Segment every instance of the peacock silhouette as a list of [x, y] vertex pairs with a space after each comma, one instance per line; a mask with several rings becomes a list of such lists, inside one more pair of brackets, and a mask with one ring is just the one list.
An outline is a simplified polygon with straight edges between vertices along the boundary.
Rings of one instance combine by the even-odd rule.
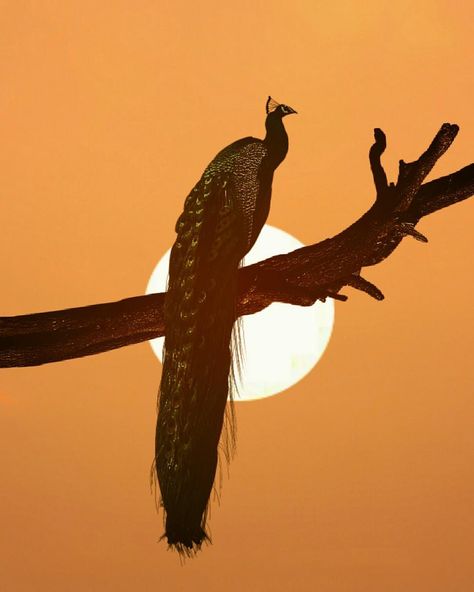
[[[192, 554], [200, 548], [203, 540], [209, 539], [206, 529], [207, 510], [217, 468], [219, 441], [229, 455], [235, 445], [232, 401], [226, 411], [228, 397], [233, 398], [232, 357], [238, 354], [238, 347], [231, 346], [232, 331], [236, 316], [237, 273], [241, 260], [254, 244], [267, 218], [269, 212], [274, 171], [287, 155], [288, 139], [282, 118], [297, 111], [268, 97], [266, 105], [266, 137], [262, 140], [248, 136], [231, 144], [216, 155], [186, 199], [183, 211], [176, 223], [177, 236], [171, 252], [167, 293], [165, 301], [165, 323], [166, 329], [162, 377], [159, 391], [154, 466], [160, 489], [165, 519], [165, 535], [169, 545], [181, 553]], [[221, 438], [224, 422], [227, 428]]]

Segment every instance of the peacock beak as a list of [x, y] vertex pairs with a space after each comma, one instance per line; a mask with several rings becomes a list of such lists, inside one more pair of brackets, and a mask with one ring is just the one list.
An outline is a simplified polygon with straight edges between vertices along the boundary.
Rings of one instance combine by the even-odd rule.
[[289, 110], [288, 114], [297, 114], [297, 111], [290, 107], [289, 108], [288, 106]]

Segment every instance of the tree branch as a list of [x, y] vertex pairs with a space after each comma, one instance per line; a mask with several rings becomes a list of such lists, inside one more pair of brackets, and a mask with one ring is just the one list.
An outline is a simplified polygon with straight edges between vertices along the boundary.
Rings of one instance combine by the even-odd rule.
[[[298, 249], [288, 254], [276, 256], [239, 270], [239, 315], [254, 314], [276, 301], [306, 306], [329, 297], [341, 300], [348, 298], [339, 292], [345, 285], [361, 290], [378, 300], [383, 299], [382, 291], [359, 275], [362, 268], [379, 263], [391, 254], [406, 235], [424, 242], [428, 240], [414, 228], [422, 217], [474, 195], [474, 163], [454, 173], [427, 183], [422, 183], [437, 161], [452, 143], [458, 131], [458, 126], [445, 123], [441, 128], [428, 148], [417, 160], [411, 163], [400, 162], [397, 184], [389, 183], [380, 160], [386, 146], [385, 134], [379, 129], [374, 130], [375, 141], [368, 154], [376, 191], [375, 203], [360, 219], [339, 234], [316, 244]], [[56, 311], [9, 317], [0, 317], [0, 367], [32, 366], [95, 354], [140, 342], [164, 335], [163, 305], [165, 293], [128, 298], [121, 301]]]

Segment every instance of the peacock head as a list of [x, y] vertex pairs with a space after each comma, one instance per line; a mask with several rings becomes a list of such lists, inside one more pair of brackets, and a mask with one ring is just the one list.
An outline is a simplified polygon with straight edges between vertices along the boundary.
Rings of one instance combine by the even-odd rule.
[[273, 99], [269, 95], [266, 105], [266, 111], [267, 115], [273, 114], [273, 113], [277, 116], [284, 117], [290, 114], [296, 114], [297, 112], [292, 108], [286, 105], [279, 103]]

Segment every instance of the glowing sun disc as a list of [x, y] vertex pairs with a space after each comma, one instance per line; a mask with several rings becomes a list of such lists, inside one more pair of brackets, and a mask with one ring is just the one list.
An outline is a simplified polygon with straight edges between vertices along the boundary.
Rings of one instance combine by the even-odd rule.
[[[320, 359], [329, 341], [334, 323], [334, 301], [328, 298], [325, 303], [319, 302], [309, 307], [304, 307], [280, 303], [274, 303], [262, 311], [242, 318], [245, 348], [245, 355], [241, 379], [238, 384], [239, 395], [235, 401], [252, 400], [271, 396], [290, 388], [308, 374]], [[291, 235], [275, 227], [265, 225], [252, 249], [245, 258], [245, 264], [248, 265], [275, 255], [290, 252], [305, 245]], [[146, 289], [146, 294], [166, 291], [170, 251], [168, 250], [159, 261], [151, 276]], [[163, 337], [149, 341], [155, 354], [162, 361]]]

